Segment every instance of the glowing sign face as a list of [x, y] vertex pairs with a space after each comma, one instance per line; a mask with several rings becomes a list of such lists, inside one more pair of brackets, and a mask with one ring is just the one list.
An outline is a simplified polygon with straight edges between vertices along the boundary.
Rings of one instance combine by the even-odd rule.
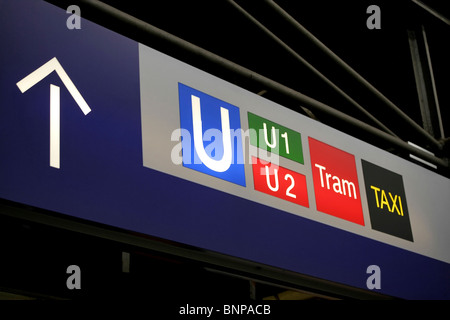
[[364, 225], [364, 221], [359, 189], [355, 160], [353, 155], [309, 137], [309, 143], [311, 158], [311, 162], [316, 200], [317, 210], [361, 225]]
[[301, 134], [295, 131], [268, 120], [249, 112], [248, 114], [249, 128], [257, 134], [250, 134], [250, 143], [253, 145], [265, 150], [272, 152], [281, 156], [302, 164], [304, 163], [302, 147]]
[[[64, 221], [70, 217], [135, 234], [153, 237], [199, 249], [245, 260], [275, 270], [283, 270], [366, 290], [369, 266], [380, 265], [382, 277], [380, 293], [407, 299], [450, 299], [450, 290], [447, 279], [450, 272], [448, 217], [450, 180], [344, 134], [143, 45], [84, 20], [82, 35], [65, 27], [66, 11], [44, 1], [28, 1], [26, 11], [22, 1], [0, 1], [0, 39], [9, 49], [0, 51], [1, 70], [0, 85], [0, 198], [6, 214], [19, 205], [18, 212], [32, 213], [36, 220], [47, 210]], [[360, 204], [369, 223], [364, 226]], [[29, 12], [40, 18], [30, 20]], [[251, 155], [259, 159], [249, 164]]]
[[202, 92], [179, 83], [179, 93], [180, 121], [183, 138], [182, 142], [183, 166], [187, 167], [245, 187], [245, 176], [242, 143], [242, 136], [240, 120], [239, 108]]
[[413, 237], [410, 222], [402, 176], [393, 172], [375, 165], [362, 159], [362, 165], [363, 169], [371, 223], [372, 228], [379, 231], [411, 241], [413, 241]]
[[254, 185], [255, 189], [270, 195], [307, 207], [309, 207], [306, 177], [301, 174], [277, 165], [260, 160], [259, 158], [253, 157], [252, 161]]
[[[17, 83], [18, 89], [23, 93], [35, 85], [54, 71], [58, 74], [62, 81], [85, 115], [87, 115], [91, 110], [59, 62], [56, 57], [54, 57], [44, 65], [37, 69]], [[58, 86], [51, 84], [50, 87], [50, 166], [56, 168], [60, 169], [60, 89]]]

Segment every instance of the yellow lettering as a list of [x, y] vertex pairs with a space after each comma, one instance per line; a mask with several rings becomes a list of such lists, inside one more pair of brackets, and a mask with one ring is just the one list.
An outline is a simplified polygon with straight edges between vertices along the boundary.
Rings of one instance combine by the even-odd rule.
[[374, 186], [371, 186], [371, 190], [372, 188], [375, 192], [375, 195], [376, 199], [377, 207], [381, 207], [379, 205], [378, 193], [380, 190], [380, 189]]
[[[404, 214], [401, 199], [402, 198], [398, 195], [394, 195], [390, 192], [388, 192], [390, 200], [392, 200], [390, 202], [386, 194], [386, 191], [377, 187], [373, 186], [370, 188], [374, 190], [374, 191], [376, 202], [378, 208], [382, 209], [386, 206], [389, 211], [389, 212], [394, 213], [394, 209], [398, 215], [403, 216]], [[381, 195], [379, 197], [379, 195], [380, 190], [381, 191]]]
[[389, 211], [391, 211], [390, 208], [389, 203], [387, 199], [386, 194], [384, 190], [380, 190], [382, 191], [381, 196], [381, 204], [380, 208], [383, 209], [383, 205], [386, 204], [388, 208]]
[[398, 198], [400, 206], [400, 215], [403, 216], [404, 214], [403, 215], [403, 210], [402, 205], [401, 198], [399, 195]]
[[400, 213], [397, 206], [397, 201], [398, 195], [394, 195], [396, 196], [393, 198], [391, 193], [389, 191], [389, 195], [392, 201], [392, 210], [391, 208], [390, 212], [394, 212], [394, 207], [399, 215], [400, 215]]

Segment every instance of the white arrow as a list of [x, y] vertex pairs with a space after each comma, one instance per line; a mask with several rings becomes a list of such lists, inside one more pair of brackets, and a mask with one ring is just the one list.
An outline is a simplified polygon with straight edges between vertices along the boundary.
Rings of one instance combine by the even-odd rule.
[[[88, 105], [62, 67], [56, 57], [55, 57], [24, 78], [16, 84], [21, 91], [23, 93], [32, 87], [50, 74], [51, 72], [56, 71], [56, 72], [69, 92], [84, 114], [87, 115], [91, 110]], [[60, 169], [60, 89], [58, 86], [51, 84], [50, 87], [50, 166], [56, 168]]]

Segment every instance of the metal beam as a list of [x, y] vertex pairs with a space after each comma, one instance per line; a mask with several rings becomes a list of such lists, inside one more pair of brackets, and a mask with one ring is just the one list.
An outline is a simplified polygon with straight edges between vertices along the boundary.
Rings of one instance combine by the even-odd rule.
[[444, 134], [437, 97], [437, 93], [434, 80], [428, 48], [426, 41], [426, 36], [424, 28], [419, 26], [413, 30], [408, 30], [408, 37], [415, 79], [424, 130], [425, 129], [432, 135], [436, 137], [444, 138]]
[[412, 2], [413, 2], [424, 9], [425, 10], [448, 25], [450, 25], [450, 19], [447, 18], [429, 6], [425, 4], [421, 1], [417, 0], [412, 0]]
[[428, 69], [430, 74], [430, 78], [431, 82], [435, 105], [439, 130], [441, 139], [445, 139], [445, 136], [443, 124], [440, 110], [439, 101], [437, 91], [432, 63], [430, 51], [426, 34], [425, 28], [426, 27], [422, 26], [422, 35], [424, 42], [426, 56], [428, 64]]
[[426, 86], [424, 73], [425, 73], [424, 67], [422, 63], [421, 56], [419, 52], [419, 46], [417, 36], [414, 31], [408, 30], [408, 37], [415, 79], [422, 119], [424, 129], [432, 135], [434, 136], [433, 124], [432, 123], [430, 111], [432, 101], [430, 101]]
[[152, 38], [156, 38], [165, 42], [185, 52], [193, 53], [197, 56], [237, 75], [255, 82], [274, 91], [308, 106], [311, 108], [327, 114], [340, 120], [353, 127], [364, 131], [371, 136], [378, 138], [389, 144], [409, 153], [414, 154], [432, 163], [444, 168], [448, 168], [449, 164], [447, 159], [442, 159], [424, 152], [409, 145], [400, 139], [350, 116], [312, 98], [270, 79], [226, 59], [156, 27], [149, 24], [100, 1], [94, 0], [81, 0], [79, 4], [102, 13], [117, 22], [123, 23], [137, 32], [141, 32]]

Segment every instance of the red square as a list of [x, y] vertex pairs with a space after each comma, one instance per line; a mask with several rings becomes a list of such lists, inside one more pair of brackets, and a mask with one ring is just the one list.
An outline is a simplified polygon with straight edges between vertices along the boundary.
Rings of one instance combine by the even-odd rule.
[[355, 159], [354, 155], [348, 153], [319, 141], [309, 137], [309, 142], [310, 154], [317, 210], [364, 226], [364, 221], [359, 188]]
[[301, 205], [305, 207], [309, 207], [307, 188], [306, 181], [306, 177], [303, 175], [280, 166], [261, 160], [256, 157], [252, 157], [252, 162], [254, 185], [254, 189], [276, 197]]

